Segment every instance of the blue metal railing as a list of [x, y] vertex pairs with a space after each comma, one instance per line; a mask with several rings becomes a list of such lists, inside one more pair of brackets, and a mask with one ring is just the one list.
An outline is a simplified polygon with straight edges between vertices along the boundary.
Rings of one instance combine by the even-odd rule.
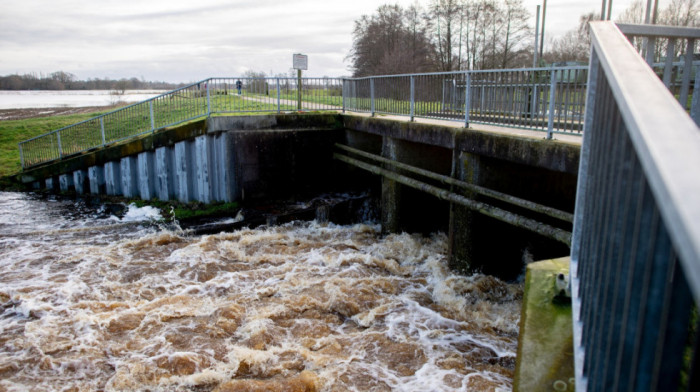
[[[699, 354], [690, 337], [698, 333], [691, 316], [700, 300], [700, 182], [695, 168], [700, 167], [700, 130], [675, 98], [636, 52], [615, 25], [609, 22], [591, 23], [593, 43], [572, 244], [571, 268], [574, 326], [574, 344], [577, 391], [620, 391], [693, 390], [699, 380], [691, 378], [698, 370], [687, 353]], [[689, 381], [682, 374], [690, 375]]]
[[[179, 124], [215, 114], [235, 113], [278, 112], [285, 110], [297, 110], [298, 105], [297, 98], [297, 78], [210, 78], [155, 97], [48, 133], [19, 143], [22, 167], [27, 168], [56, 160]], [[301, 106], [303, 110], [342, 110], [342, 79], [324, 78], [304, 78], [302, 82]], [[241, 82], [241, 91], [239, 95], [237, 81]]]
[[555, 133], [580, 134], [582, 128], [586, 86], [587, 66], [556, 67], [454, 72], [375, 76], [345, 80], [344, 86], [345, 108], [352, 111], [407, 116], [412, 120], [416, 117], [462, 121], [467, 127], [470, 123], [491, 124], [501, 126], [546, 131], [548, 139]]

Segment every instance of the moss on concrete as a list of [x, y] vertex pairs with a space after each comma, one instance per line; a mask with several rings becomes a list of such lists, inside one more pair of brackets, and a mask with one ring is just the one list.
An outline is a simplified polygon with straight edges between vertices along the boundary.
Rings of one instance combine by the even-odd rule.
[[567, 304], [556, 304], [553, 300], [557, 293], [555, 282], [556, 276], [561, 273], [568, 277], [569, 269], [569, 257], [552, 260], [548, 260], [529, 264], [527, 268], [525, 288], [520, 325], [520, 332], [514, 384], [514, 391], [574, 391], [573, 336], [571, 306]]

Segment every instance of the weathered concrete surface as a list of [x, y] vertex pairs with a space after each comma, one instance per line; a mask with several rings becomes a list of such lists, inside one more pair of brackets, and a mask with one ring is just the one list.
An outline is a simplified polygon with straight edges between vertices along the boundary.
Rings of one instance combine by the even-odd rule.
[[175, 198], [175, 174], [173, 160], [173, 148], [169, 147], [158, 147], [155, 153], [156, 177], [157, 177], [155, 189], [158, 199], [165, 201], [170, 200]]
[[156, 181], [155, 170], [154, 152], [150, 151], [140, 153], [137, 157], [138, 173], [138, 185], [140, 198], [144, 200], [149, 200], [156, 197], [155, 188]]
[[88, 174], [90, 186], [90, 194], [101, 194], [106, 193], [105, 185], [104, 166], [92, 166], [88, 168]]
[[20, 179], [24, 183], [57, 175], [68, 173], [93, 166], [103, 165], [111, 161], [118, 161], [125, 156], [136, 155], [145, 151], [151, 151], [158, 147], [165, 146], [172, 146], [177, 142], [190, 139], [206, 133], [206, 120], [201, 120], [171, 128], [166, 128], [155, 133], [98, 150], [64, 159], [55, 163], [27, 170], [19, 175]]
[[194, 160], [193, 155], [192, 142], [188, 141], [182, 141], [175, 144], [174, 149], [175, 185], [175, 191], [177, 198], [180, 202], [188, 202], [194, 200], [195, 191], [193, 178], [194, 174]]
[[[463, 181], [568, 212], [573, 212], [574, 206], [580, 147], [570, 143], [438, 125], [402, 122], [386, 119], [344, 115], [346, 144], [376, 154], [381, 150], [382, 156]], [[464, 273], [478, 271], [512, 280], [522, 273], [524, 262], [533, 258], [542, 259], [569, 254], [566, 246], [533, 233], [483, 215], [460, 205], [450, 204], [447, 208], [435, 198], [383, 178], [381, 182], [383, 231], [388, 232], [436, 230], [448, 231], [449, 238], [450, 268]], [[451, 191], [477, 201], [508, 210], [513, 208], [502, 203], [450, 185]], [[570, 231], [570, 224], [517, 208], [513, 211], [532, 219]], [[435, 223], [436, 219], [444, 223], [444, 227]]]
[[122, 190], [121, 183], [121, 167], [119, 161], [112, 161], [104, 164], [104, 171], [106, 187], [106, 195], [121, 195]]
[[281, 130], [249, 131], [233, 131], [228, 133], [226, 142], [228, 146], [226, 149], [233, 159], [233, 179], [231, 189], [234, 193], [234, 200], [245, 200], [265, 198], [274, 195], [278, 198], [284, 198], [294, 194], [306, 194], [329, 189], [334, 181], [342, 179], [333, 176], [334, 161], [332, 157], [333, 145], [342, 135], [341, 130], [325, 129], [295, 129]]
[[59, 184], [61, 192], [68, 192], [74, 190], [74, 186], [73, 177], [72, 173], [68, 174], [61, 174], [59, 177]]
[[477, 155], [493, 157], [514, 163], [577, 175], [580, 150], [579, 146], [552, 140], [538, 139], [514, 136], [481, 131], [477, 129], [454, 128], [431, 124], [402, 122], [378, 118], [344, 115], [343, 119], [345, 128], [425, 144], [472, 153]]
[[555, 279], [558, 274], [569, 276], [569, 257], [552, 260], [541, 261], [529, 264], [527, 268], [524, 296], [521, 314], [518, 350], [514, 383], [514, 391], [528, 392], [553, 391], [574, 391], [573, 333], [571, 308], [570, 304], [558, 304], [553, 301], [557, 293]]

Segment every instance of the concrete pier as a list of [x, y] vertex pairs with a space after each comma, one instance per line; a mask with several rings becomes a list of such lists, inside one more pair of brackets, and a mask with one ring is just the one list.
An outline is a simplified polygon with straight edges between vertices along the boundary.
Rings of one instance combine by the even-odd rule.
[[140, 198], [144, 200], [149, 200], [156, 197], [155, 186], [157, 182], [156, 180], [155, 167], [154, 153], [150, 151], [146, 151], [139, 154], [137, 158], [138, 170], [138, 185]]
[[194, 200], [194, 192], [195, 192], [193, 179], [194, 175], [194, 165], [191, 145], [192, 143], [187, 141], [183, 141], [175, 144], [174, 150], [175, 182], [175, 191], [177, 199], [181, 202], [189, 202]]
[[156, 149], [155, 156], [155, 170], [156, 174], [155, 189], [157, 197], [161, 200], [165, 201], [170, 200], [175, 198], [175, 176], [173, 162], [173, 149], [168, 147], [161, 147]]
[[113, 161], [105, 163], [104, 167], [104, 171], [106, 187], [106, 195], [122, 195], [121, 178], [121, 167], [119, 161]]
[[139, 196], [138, 189], [138, 177], [137, 158], [134, 156], [128, 156], [120, 159], [121, 181], [122, 195], [127, 198], [134, 198]]
[[104, 171], [104, 167], [100, 166], [91, 166], [88, 170], [88, 174], [90, 186], [90, 194], [101, 194], [106, 193], [106, 187]]
[[62, 192], [66, 192], [74, 190], [74, 186], [73, 175], [71, 174], [61, 174], [59, 177], [59, 181], [60, 191]]
[[89, 190], [89, 182], [87, 172], [87, 170], [78, 170], [73, 172], [73, 180], [75, 191], [77, 194], [81, 195], [86, 193], [86, 190]]
[[196, 138], [194, 143], [195, 151], [194, 157], [195, 159], [195, 186], [196, 192], [195, 196], [196, 200], [200, 201], [207, 204], [213, 202], [212, 193], [212, 183], [210, 177], [210, 172], [212, 171], [213, 161], [213, 149], [208, 136], [204, 135]]

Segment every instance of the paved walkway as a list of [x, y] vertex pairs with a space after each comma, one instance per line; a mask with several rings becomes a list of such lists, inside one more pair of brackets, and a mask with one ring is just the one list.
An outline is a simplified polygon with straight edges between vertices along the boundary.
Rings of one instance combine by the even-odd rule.
[[[486, 124], [481, 124], [471, 123], [469, 129], [488, 132], [538, 139], [546, 139], [547, 134], [546, 131], [539, 131], [517, 128]], [[415, 117], [414, 122], [428, 124], [434, 124], [447, 127], [463, 128], [463, 122], [459, 121], [445, 120]], [[570, 144], [581, 145], [582, 137], [580, 134], [555, 134], [553, 136], [553, 140]], [[341, 107], [326, 104], [302, 101], [302, 110], [333, 110], [342, 111]], [[410, 120], [408, 116], [380, 114], [375, 114], [375, 117], [389, 119], [401, 122], [409, 122]], [[259, 98], [243, 95], [242, 99], [255, 102], [270, 103], [270, 99]], [[297, 107], [297, 100], [280, 99], [280, 105]], [[371, 117], [371, 113], [359, 112], [353, 112], [345, 110], [348, 114], [365, 117]]]
[[[547, 133], [544, 131], [538, 131], [493, 125], [471, 123], [469, 129], [524, 137], [536, 139], [546, 139]], [[459, 128], [463, 128], [463, 122], [459, 121], [444, 120], [423, 118], [415, 118], [414, 123], [434, 124], [447, 127]], [[575, 134], [553, 134], [553, 140], [570, 144], [581, 145], [582, 140], [582, 136]], [[406, 122], [410, 121], [408, 116], [376, 114], [374, 117], [390, 119], [395, 121]], [[353, 115], [367, 117], [371, 117], [370, 113], [361, 113], [346, 111], [346, 113]]]

